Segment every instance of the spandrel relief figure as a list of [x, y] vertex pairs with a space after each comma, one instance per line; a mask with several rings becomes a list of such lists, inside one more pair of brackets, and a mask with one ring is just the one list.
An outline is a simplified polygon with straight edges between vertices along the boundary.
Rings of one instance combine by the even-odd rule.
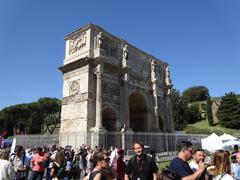
[[97, 36], [97, 47], [103, 49], [103, 41], [104, 39], [101, 31]]
[[171, 85], [170, 73], [169, 66], [166, 66], [165, 73], [166, 73], [165, 78], [166, 85]]
[[126, 43], [123, 49], [123, 58], [124, 60], [128, 60], [128, 45]]
[[154, 59], [151, 61], [151, 79], [155, 79], [156, 77], [156, 63]]
[[128, 46], [126, 43], [125, 45], [122, 52], [123, 54], [122, 67], [127, 67], [128, 55]]

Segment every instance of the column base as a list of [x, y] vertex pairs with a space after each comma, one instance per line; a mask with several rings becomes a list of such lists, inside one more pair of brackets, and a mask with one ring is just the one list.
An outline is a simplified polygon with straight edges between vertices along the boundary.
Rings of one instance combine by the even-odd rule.
[[153, 129], [152, 132], [156, 132], [163, 133], [163, 131], [159, 129]]
[[129, 126], [128, 128], [124, 127], [121, 129], [121, 132], [133, 132], [133, 131]]
[[102, 126], [96, 126], [92, 128], [91, 127], [90, 131], [95, 132], [103, 132], [103, 133], [108, 131]]

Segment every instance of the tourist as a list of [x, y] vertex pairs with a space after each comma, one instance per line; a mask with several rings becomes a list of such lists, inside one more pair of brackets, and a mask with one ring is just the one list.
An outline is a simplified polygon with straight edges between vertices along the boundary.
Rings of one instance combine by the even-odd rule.
[[75, 179], [79, 179], [80, 177], [79, 160], [80, 162], [80, 150], [78, 149], [77, 148], [73, 156], [73, 178]]
[[[192, 160], [189, 163], [189, 165], [193, 172], [196, 172], [198, 170], [199, 162], [204, 162], [205, 156], [204, 150], [202, 149], [196, 149], [195, 151], [194, 149], [193, 156]], [[199, 178], [199, 180], [203, 180], [207, 178], [208, 176], [207, 172], [206, 174], [206, 169]]]
[[238, 145], [234, 145], [234, 150], [231, 155], [231, 159], [232, 163], [236, 163], [237, 161], [236, 160], [236, 156], [239, 152], [239, 148]]
[[61, 180], [65, 178], [66, 178], [66, 170], [65, 172], [66, 163], [64, 155], [64, 152], [60, 151], [56, 153], [54, 163], [53, 161], [51, 172], [50, 174], [53, 180]]
[[172, 170], [174, 170], [176, 172], [180, 179], [185, 180], [194, 180], [199, 178], [203, 173], [205, 169], [204, 163], [200, 160], [198, 163], [198, 168], [194, 173], [193, 171], [190, 167], [187, 161], [189, 161], [192, 157], [192, 143], [188, 141], [183, 141], [177, 146], [178, 152], [178, 156], [171, 161], [170, 164], [169, 168]]
[[46, 154], [41, 147], [38, 147], [37, 150], [37, 152], [33, 157], [31, 161], [32, 165], [32, 172], [30, 180], [42, 180], [43, 178], [44, 172], [45, 170], [44, 163], [47, 159]]
[[111, 146], [110, 149], [111, 153], [110, 151], [111, 155], [110, 153], [110, 165], [113, 166], [116, 162], [118, 157], [116, 156], [118, 156], [117, 153], [118, 148], [117, 147]]
[[93, 169], [93, 150], [90, 148], [88, 148], [87, 151], [88, 155], [86, 156], [87, 164], [87, 174], [90, 174]]
[[51, 170], [53, 166], [53, 162], [55, 159], [56, 153], [58, 152], [57, 149], [56, 145], [54, 144], [50, 145], [48, 148], [49, 150], [47, 154], [47, 159], [49, 160], [49, 164], [46, 171], [46, 180], [51, 180], [52, 178], [50, 174], [51, 172]]
[[29, 169], [29, 161], [26, 156], [25, 153], [25, 152], [22, 146], [18, 145], [15, 150], [15, 154], [12, 154], [10, 158], [10, 162], [14, 165], [13, 166], [15, 173], [15, 178], [13, 179], [22, 180], [23, 180], [27, 178], [27, 172]]
[[126, 165], [124, 161], [123, 162], [124, 154], [124, 150], [120, 148], [119, 148], [117, 152], [118, 153], [118, 157], [115, 169], [116, 173], [117, 180], [124, 180], [124, 178], [126, 171]]
[[205, 157], [204, 152], [204, 150], [202, 149], [196, 149], [195, 151], [194, 149], [193, 157], [191, 161], [189, 163], [190, 168], [193, 170], [194, 173], [197, 169], [198, 171], [199, 162], [201, 161], [203, 162]]
[[232, 173], [233, 175], [236, 180], [240, 180], [240, 154], [239, 152], [236, 156], [236, 163], [233, 163], [232, 168]]
[[218, 150], [214, 153], [213, 162], [213, 166], [208, 168], [209, 173], [213, 176], [213, 180], [234, 180], [234, 178], [230, 175], [231, 173], [231, 167], [229, 158], [227, 154], [224, 150]]
[[144, 153], [144, 146], [143, 144], [139, 142], [135, 142], [133, 146], [134, 152], [135, 152], [135, 156], [130, 159], [127, 164], [125, 178], [125, 180], [129, 180], [130, 178], [133, 180], [141, 179], [142, 180], [157, 180], [157, 174], [158, 168], [155, 162], [152, 157], [148, 156], [145, 154]]
[[[93, 164], [94, 168], [90, 175], [88, 179], [91, 180], [108, 180], [104, 173], [104, 171], [107, 167], [109, 162], [109, 157], [103, 152], [98, 152], [94, 154], [93, 159]], [[86, 177], [85, 179], [87, 179]]]
[[116, 179], [116, 175], [115, 171], [113, 167], [110, 163], [110, 159], [109, 155], [110, 157], [110, 152], [106, 150], [102, 150], [102, 151], [105, 155], [107, 157], [106, 162], [107, 160], [107, 166], [104, 168], [103, 173], [105, 177], [109, 180], [114, 180]]
[[87, 153], [86, 145], [84, 143], [80, 148], [80, 158], [79, 162], [80, 176], [81, 174], [81, 173], [85, 175], [86, 175], [87, 161], [86, 159]]
[[72, 174], [72, 166], [73, 168], [72, 160], [71, 156], [67, 156], [66, 159], [67, 157], [66, 164], [66, 176], [64, 180], [70, 180], [71, 179], [73, 175]]
[[7, 149], [0, 149], [0, 179], [3, 180], [9, 180], [14, 178], [15, 174], [12, 164], [8, 161], [10, 151]]

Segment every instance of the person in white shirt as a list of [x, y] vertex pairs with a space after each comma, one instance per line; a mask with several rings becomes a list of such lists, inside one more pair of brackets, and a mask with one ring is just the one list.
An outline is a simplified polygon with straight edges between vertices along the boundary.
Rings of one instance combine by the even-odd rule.
[[27, 178], [28, 171], [29, 167], [29, 160], [26, 156], [24, 150], [22, 146], [18, 145], [17, 147], [16, 145], [16, 154], [11, 155], [10, 160], [10, 161], [13, 165], [13, 167], [15, 171], [16, 175], [15, 173], [15, 179], [19, 180], [23, 180]]
[[205, 157], [204, 150], [202, 149], [197, 149], [195, 150], [194, 151], [193, 158], [189, 163], [190, 168], [194, 171], [192, 172], [194, 172], [198, 170], [198, 165], [201, 160], [203, 162]]
[[118, 158], [118, 156], [117, 152], [118, 148], [114, 147], [112, 147], [112, 150], [110, 156], [110, 166], [112, 166], [114, 165], [114, 162], [115, 164]]
[[0, 149], [0, 179], [2, 180], [6, 180], [13, 179], [15, 175], [15, 173], [12, 165], [8, 160], [10, 151], [6, 149]]

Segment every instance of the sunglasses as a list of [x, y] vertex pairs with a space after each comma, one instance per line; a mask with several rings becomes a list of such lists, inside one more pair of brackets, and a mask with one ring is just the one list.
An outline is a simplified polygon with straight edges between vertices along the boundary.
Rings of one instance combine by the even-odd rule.
[[188, 149], [185, 151], [190, 151], [188, 152], [193, 153], [193, 150], [192, 149]]

